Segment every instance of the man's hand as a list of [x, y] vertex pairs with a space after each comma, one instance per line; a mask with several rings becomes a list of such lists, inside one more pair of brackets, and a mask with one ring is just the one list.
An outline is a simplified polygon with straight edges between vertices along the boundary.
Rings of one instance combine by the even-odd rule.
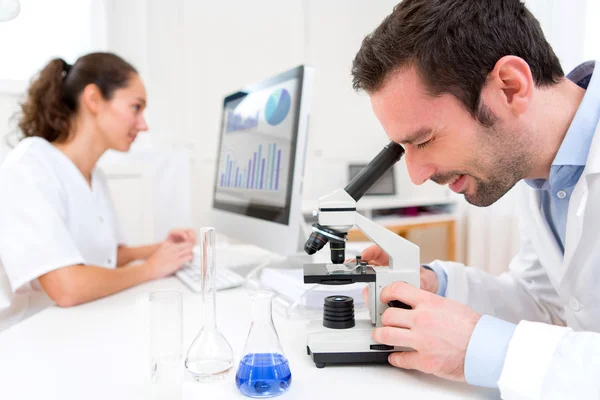
[[389, 266], [389, 257], [380, 247], [376, 245], [372, 245], [364, 250], [361, 254], [362, 261], [367, 261], [370, 265], [379, 266]]
[[[361, 259], [368, 262], [370, 265], [379, 266], [389, 266], [389, 257], [378, 245], [373, 245], [362, 251]], [[439, 282], [436, 273], [429, 269], [421, 267], [420, 274], [420, 288], [431, 293], [436, 294], [439, 288]], [[366, 286], [362, 294], [368, 307], [368, 289]], [[345, 260], [349, 262], [353, 260]]]
[[193, 245], [196, 244], [197, 239], [195, 231], [192, 229], [172, 229], [169, 233], [165, 241], [175, 243], [189, 243]]
[[380, 301], [385, 304], [393, 300], [398, 300], [411, 306], [412, 310], [397, 308], [389, 308], [382, 314], [383, 327], [375, 328], [373, 332], [373, 338], [376, 342], [389, 345], [409, 347], [416, 351], [392, 353], [388, 359], [391, 364], [399, 368], [420, 370], [447, 379], [464, 382], [464, 365], [467, 347], [472, 333], [481, 315], [464, 305], [416, 288], [404, 282], [395, 282], [385, 287], [381, 292]]

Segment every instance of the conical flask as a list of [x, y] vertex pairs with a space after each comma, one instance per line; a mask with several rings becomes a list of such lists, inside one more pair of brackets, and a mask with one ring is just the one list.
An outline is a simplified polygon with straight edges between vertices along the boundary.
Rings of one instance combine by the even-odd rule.
[[216, 276], [215, 253], [215, 230], [211, 227], [201, 228], [200, 237], [201, 260], [200, 265], [201, 271], [201, 286], [203, 323], [201, 329], [188, 351], [185, 362], [186, 369], [199, 381], [208, 381], [223, 378], [231, 369], [233, 365], [233, 355], [232, 348], [222, 334], [218, 331], [216, 323]]
[[253, 319], [240, 363], [236, 375], [236, 384], [238, 388], [244, 395], [255, 398], [265, 398], [279, 395], [287, 391], [291, 383], [291, 373], [288, 361], [283, 352], [272, 318], [272, 305], [273, 293], [266, 291], [261, 291], [251, 294], [253, 315]]

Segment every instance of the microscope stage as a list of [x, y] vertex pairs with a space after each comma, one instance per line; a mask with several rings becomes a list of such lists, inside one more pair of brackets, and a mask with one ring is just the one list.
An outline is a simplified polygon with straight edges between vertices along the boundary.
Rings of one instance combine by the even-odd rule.
[[304, 264], [304, 283], [308, 283], [332, 285], [341, 285], [359, 282], [376, 282], [376, 272], [371, 266], [363, 267], [357, 267], [353, 264], [335, 264], [316, 263], [314, 264]]

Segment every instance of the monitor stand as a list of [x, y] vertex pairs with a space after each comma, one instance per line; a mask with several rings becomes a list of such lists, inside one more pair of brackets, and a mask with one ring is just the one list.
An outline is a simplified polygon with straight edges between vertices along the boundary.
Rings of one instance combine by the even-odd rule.
[[314, 256], [308, 255], [304, 250], [304, 246], [311, 233], [310, 226], [305, 221], [302, 216], [300, 229], [298, 229], [298, 233], [297, 244], [295, 253], [283, 256], [271, 253], [271, 257], [265, 260], [265, 262], [255, 266], [252, 270], [247, 273], [246, 277], [248, 282], [254, 281], [258, 281], [262, 268], [293, 269], [298, 269], [303, 268], [304, 264], [310, 263], [314, 262]]

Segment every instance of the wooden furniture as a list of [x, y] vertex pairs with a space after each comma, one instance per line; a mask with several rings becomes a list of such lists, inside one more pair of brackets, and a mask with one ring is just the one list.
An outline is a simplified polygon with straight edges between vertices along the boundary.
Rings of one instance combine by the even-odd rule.
[[[401, 236], [406, 238], [412, 231], [437, 227], [444, 227], [446, 231], [445, 253], [444, 260], [451, 261], [456, 261], [456, 230], [457, 214], [453, 211], [456, 199], [450, 198], [442, 204], [447, 211], [438, 213], [422, 214], [414, 216], [405, 216], [395, 215], [379, 216], [383, 212], [413, 207], [440, 206], [439, 200], [434, 203], [425, 199], [418, 199], [404, 200], [394, 196], [375, 196], [371, 197], [365, 197], [357, 203], [357, 211]], [[370, 241], [359, 229], [352, 229], [348, 235], [349, 241]], [[309, 213], [318, 208], [318, 203], [315, 201], [303, 202], [303, 211], [310, 222]]]
[[[392, 217], [374, 218], [374, 221], [379, 223], [395, 233], [405, 238], [412, 230], [419, 229], [424, 229], [441, 226], [445, 227], [447, 236], [446, 245], [446, 255], [445, 259], [449, 261], [456, 261], [456, 214], [441, 214], [439, 215], [432, 215], [409, 217]], [[365, 241], [369, 240], [359, 229], [354, 229], [348, 232], [348, 241]]]

